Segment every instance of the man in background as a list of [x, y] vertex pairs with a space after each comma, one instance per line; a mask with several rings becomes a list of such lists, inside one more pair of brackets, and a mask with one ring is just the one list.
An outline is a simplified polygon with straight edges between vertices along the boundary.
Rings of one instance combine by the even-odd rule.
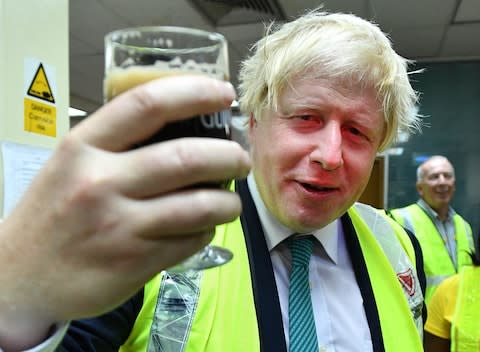
[[423, 162], [417, 169], [417, 181], [416, 186], [420, 199], [415, 203], [405, 207], [391, 210], [392, 216], [401, 224], [415, 234], [419, 241], [423, 252], [425, 272], [427, 280], [426, 303], [428, 303], [436, 287], [446, 278], [458, 272], [463, 265], [472, 265], [469, 253], [473, 252], [473, 242], [471, 226], [450, 206], [455, 190], [455, 174], [453, 166], [447, 158], [440, 155], [436, 155]]

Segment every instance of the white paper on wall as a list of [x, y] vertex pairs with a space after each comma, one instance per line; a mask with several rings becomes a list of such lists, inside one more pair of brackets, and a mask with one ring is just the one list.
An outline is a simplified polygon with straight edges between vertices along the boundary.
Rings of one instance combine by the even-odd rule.
[[20, 144], [9, 142], [1, 142], [1, 150], [3, 162], [3, 192], [4, 196], [3, 209], [3, 218], [10, 213], [27, 189], [33, 179], [52, 153], [51, 149], [35, 146]]

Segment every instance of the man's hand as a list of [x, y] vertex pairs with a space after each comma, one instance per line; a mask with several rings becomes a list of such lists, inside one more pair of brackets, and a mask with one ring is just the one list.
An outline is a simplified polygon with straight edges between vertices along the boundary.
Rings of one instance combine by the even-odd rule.
[[190, 77], [184, 76], [153, 81], [133, 89], [116, 98], [74, 128], [60, 143], [16, 208], [0, 225], [0, 293], [0, 345], [4, 348], [26, 348], [44, 338], [49, 328], [54, 322], [97, 315], [113, 308], [127, 299], [155, 274], [191, 255], [211, 240], [211, 230], [215, 225], [231, 221], [239, 215], [241, 206], [238, 196], [226, 190], [188, 188], [193, 184], [245, 177], [250, 169], [248, 155], [237, 143], [220, 139], [192, 138], [177, 139], [132, 150], [131, 146], [147, 138], [167, 123], [175, 120], [222, 110], [229, 106], [234, 97], [232, 85], [204, 77]]

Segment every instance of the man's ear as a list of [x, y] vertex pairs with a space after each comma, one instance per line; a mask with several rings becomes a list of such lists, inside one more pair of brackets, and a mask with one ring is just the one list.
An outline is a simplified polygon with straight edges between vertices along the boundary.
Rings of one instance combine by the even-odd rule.
[[255, 117], [252, 112], [252, 114], [250, 114], [249, 121], [249, 129], [254, 129], [252, 128], [256, 127], [257, 121]]
[[416, 189], [418, 193], [418, 194], [422, 196], [423, 194], [422, 184], [421, 184], [417, 182], [416, 185]]
[[248, 122], [248, 140], [249, 144], [252, 144], [253, 135], [253, 131], [254, 129], [257, 125], [257, 121], [253, 113], [251, 113]]

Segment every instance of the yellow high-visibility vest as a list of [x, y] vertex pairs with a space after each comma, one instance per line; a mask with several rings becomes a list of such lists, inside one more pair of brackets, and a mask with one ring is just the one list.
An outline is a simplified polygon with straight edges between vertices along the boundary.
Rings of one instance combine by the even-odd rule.
[[[229, 264], [199, 272], [191, 271], [184, 273], [161, 273], [146, 285], [144, 293], [144, 302], [129, 339], [119, 351], [124, 352], [152, 351], [187, 352], [260, 352], [260, 339], [247, 250], [240, 220], [217, 227], [213, 244], [228, 248], [234, 252], [234, 259]], [[358, 237], [361, 250], [365, 260], [379, 317], [385, 352], [422, 352], [422, 332], [423, 324], [421, 314], [423, 298], [416, 276], [414, 249], [407, 234], [398, 224], [388, 217], [381, 214], [372, 207], [357, 203], [348, 213]], [[416, 287], [415, 295], [411, 292], [406, 292], [398, 277], [403, 273], [413, 273], [411, 285]]]
[[456, 268], [449, 254], [442, 237], [429, 217], [421, 207], [416, 204], [412, 204], [406, 207], [392, 210], [391, 213], [395, 219], [403, 226], [412, 231], [419, 241], [422, 250], [427, 284], [425, 299], [427, 306], [434, 291], [444, 279], [457, 273], [459, 268], [472, 263], [469, 253], [472, 252], [473, 246], [472, 230], [469, 224], [459, 215], [455, 214], [453, 218], [455, 229], [456, 244], [457, 264]]

